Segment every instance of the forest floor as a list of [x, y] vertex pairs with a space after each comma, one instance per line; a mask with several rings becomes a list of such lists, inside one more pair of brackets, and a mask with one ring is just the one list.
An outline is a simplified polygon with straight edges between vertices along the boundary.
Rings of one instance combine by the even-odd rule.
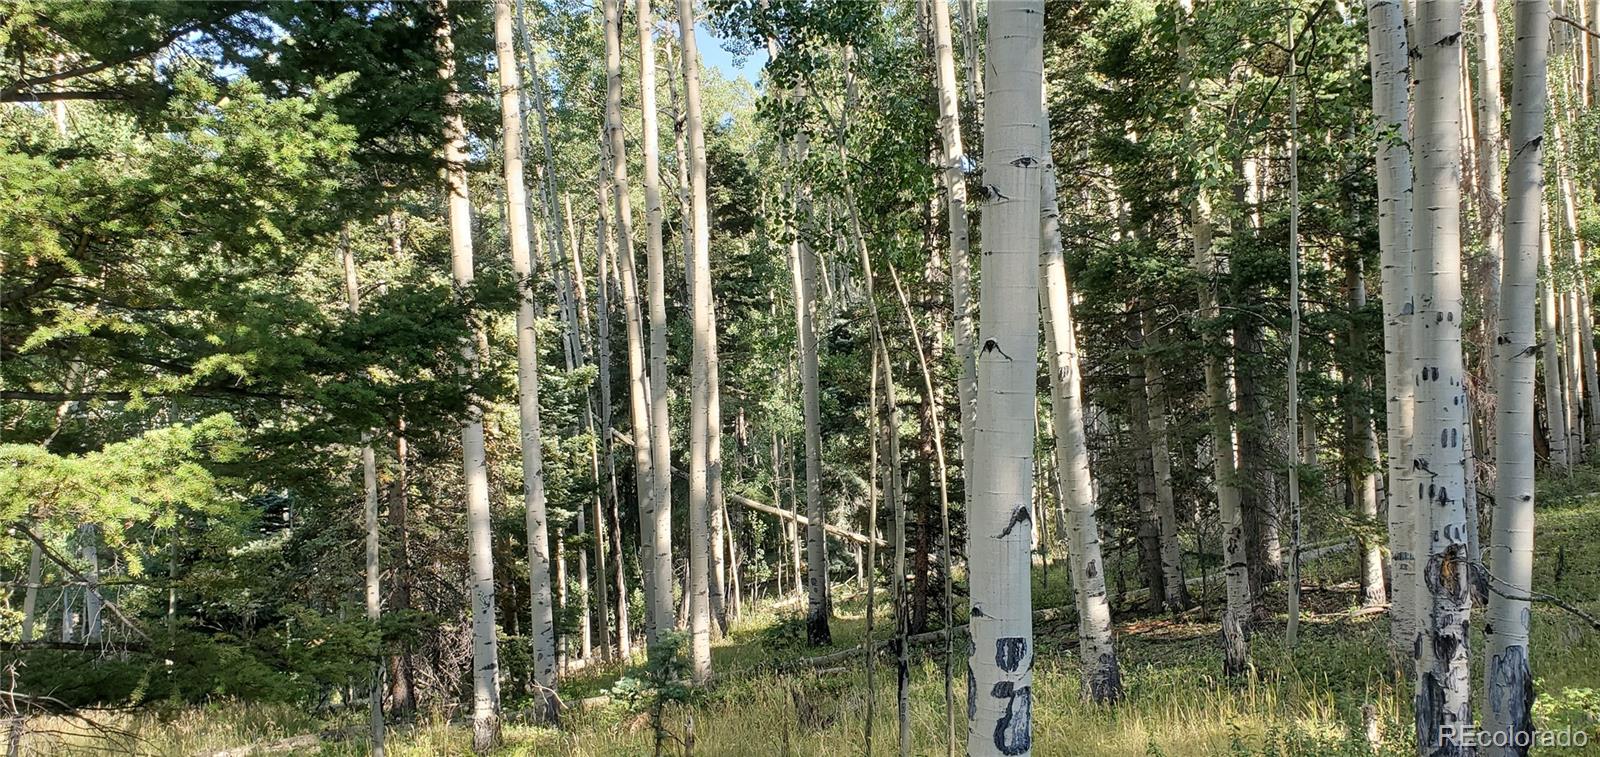
[[[1376, 713], [1383, 754], [1414, 754], [1408, 686], [1397, 688], [1386, 653], [1388, 616], [1358, 607], [1354, 554], [1348, 551], [1316, 559], [1306, 566], [1302, 638], [1296, 651], [1285, 648], [1282, 587], [1266, 601], [1276, 615], [1258, 625], [1250, 645], [1253, 670], [1239, 681], [1221, 678], [1217, 615], [1220, 592], [1215, 577], [1205, 595], [1206, 605], [1178, 616], [1120, 612], [1116, 639], [1128, 698], [1111, 708], [1081, 702], [1072, 614], [1037, 623], [1033, 721], [1035, 755], [1369, 755], [1363, 709]], [[835, 609], [832, 648], [807, 648], [798, 606], [749, 608], [714, 649], [715, 687], [664, 709], [665, 754], [684, 754], [686, 740], [699, 755], [842, 755], [862, 753], [868, 697], [862, 656], [814, 667], [803, 660], [861, 644], [865, 630], [864, 598], [858, 593], [841, 597]], [[362, 711], [322, 720], [288, 708], [221, 704], [183, 711], [178, 717], [129, 716], [119, 726], [138, 735], [140, 752], [179, 755], [213, 754], [250, 745], [299, 754], [366, 754]], [[610, 694], [623, 671], [615, 666], [572, 673], [561, 684], [568, 706], [561, 729], [526, 725], [514, 714], [522, 703], [508, 698], [504, 755], [648, 755], [656, 740], [646, 708]], [[1535, 604], [1533, 639], [1537, 727], [1588, 729], [1590, 747], [1534, 754], [1600, 753], [1600, 636], [1587, 623], [1551, 604]], [[1600, 615], [1600, 471], [1543, 485], [1538, 516], [1535, 588]], [[917, 646], [910, 660], [911, 754], [944, 754], [943, 643]], [[469, 753], [470, 729], [458, 722], [425, 719], [390, 730], [389, 755], [449, 755]], [[894, 659], [882, 654], [876, 666], [874, 749], [883, 755], [896, 753]], [[1051, 575], [1035, 570], [1035, 605], [1038, 609], [1071, 605], [1063, 566], [1052, 566]], [[964, 683], [957, 641], [957, 753], [964, 753]], [[1479, 680], [1481, 635], [1474, 634], [1474, 686]], [[888, 616], [881, 601], [875, 637], [883, 638]]]

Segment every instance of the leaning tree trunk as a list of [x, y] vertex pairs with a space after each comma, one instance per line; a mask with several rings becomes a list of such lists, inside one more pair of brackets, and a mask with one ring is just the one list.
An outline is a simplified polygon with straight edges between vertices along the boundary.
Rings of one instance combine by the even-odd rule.
[[541, 722], [552, 722], [557, 718], [555, 617], [551, 599], [551, 565], [541, 441], [534, 285], [522, 147], [521, 77], [516, 61], [510, 0], [496, 0], [494, 11], [502, 128], [503, 168], [507, 206], [506, 210], [512, 266], [518, 280], [518, 303], [516, 333], [519, 418], [529, 582], [529, 600], [535, 694], [534, 718]]
[[[365, 544], [364, 598], [367, 620], [376, 625], [381, 618], [379, 491], [375, 453], [372, 446], [370, 432], [363, 432], [360, 456], [363, 478], [363, 505]], [[383, 662], [380, 656], [375, 658], [369, 692], [369, 713], [370, 751], [376, 757], [383, 756], [385, 731], [383, 705]], [[360, 290], [356, 263], [347, 230], [341, 232], [340, 248], [346, 293], [346, 307], [352, 318], [360, 316]]]
[[1121, 700], [1123, 688], [1113, 642], [1111, 616], [1106, 594], [1104, 565], [1101, 556], [1096, 500], [1084, 427], [1080, 356], [1077, 351], [1060, 233], [1055, 176], [1047, 111], [1043, 111], [1041, 155], [1043, 162], [1040, 201], [1040, 304], [1045, 323], [1045, 338], [1052, 392], [1052, 411], [1055, 429], [1054, 450], [1063, 505], [1068, 514], [1068, 559], [1079, 611], [1078, 629], [1082, 695], [1088, 700], [1104, 704]]
[[[483, 424], [484, 409], [477, 397], [470, 397], [461, 431], [466, 499], [471, 594], [473, 669], [473, 749], [480, 752], [492, 750], [500, 741], [498, 654], [496, 630], [491, 518]], [[458, 290], [469, 290], [474, 280], [471, 205], [468, 193], [466, 128], [462, 113], [462, 97], [455, 80], [455, 52], [447, 0], [434, 0], [432, 8], [436, 17], [435, 43], [439, 64], [438, 76], [444, 83], [444, 165], [453, 276]], [[473, 385], [478, 371], [477, 335], [462, 339], [461, 354], [465, 383]]]
[[[1531, 738], [1533, 679], [1529, 665], [1529, 596], [1532, 587], [1535, 479], [1534, 436], [1536, 425], [1534, 406], [1536, 362], [1540, 348], [1535, 331], [1535, 301], [1537, 297], [1543, 176], [1542, 144], [1547, 84], [1546, 58], [1549, 41], [1548, 3], [1543, 0], [1525, 0], [1517, 5], [1511, 132], [1512, 156], [1509, 166], [1504, 265], [1495, 360], [1500, 392], [1496, 408], [1496, 483], [1489, 554], [1494, 573], [1485, 621], [1486, 650], [1483, 728], [1491, 734], [1508, 734], [1512, 743]], [[1491, 747], [1491, 755], [1526, 754], [1526, 749]]]
[[[607, 80], [606, 105], [606, 127], [615, 209], [615, 243], [616, 263], [625, 317], [629, 372], [630, 417], [634, 431], [634, 459], [639, 508], [641, 548], [647, 559], [643, 561], [647, 612], [647, 641], [653, 644], [660, 633], [674, 630], [670, 505], [662, 506], [654, 496], [660, 490], [657, 476], [670, 479], [670, 471], [657, 471], [654, 466], [651, 406], [631, 230], [631, 203], [629, 199], [621, 99], [622, 84], [620, 42], [622, 19], [620, 0], [604, 0]], [[659, 443], [670, 444], [665, 438]]]
[[1414, 411], [1413, 350], [1414, 295], [1411, 242], [1413, 217], [1410, 135], [1408, 103], [1409, 63], [1405, 12], [1390, 0], [1367, 0], [1369, 59], [1373, 84], [1374, 138], [1377, 146], [1378, 226], [1382, 268], [1381, 281], [1384, 316], [1387, 471], [1387, 524], [1390, 559], [1391, 656], [1396, 660], [1409, 659], [1417, 628], [1416, 604], [1415, 523], [1416, 500], [1410, 454]]
[[985, 263], [981, 279], [975, 435], [985, 440], [974, 448], [971, 510], [968, 514], [970, 621], [968, 656], [968, 753], [974, 756], [1031, 754], [1034, 657], [1030, 585], [1035, 397], [1039, 322], [1037, 304], [1041, 181], [1045, 164], [1042, 101], [1043, 0], [992, 3], [987, 42], [990, 62], [987, 85], [983, 182], [989, 193], [980, 221]]
[[691, 247], [687, 252], [690, 278], [693, 343], [691, 382], [689, 489], [689, 513], [690, 529], [688, 590], [690, 594], [691, 662], [694, 683], [705, 684], [710, 679], [711, 604], [709, 576], [711, 549], [709, 464], [710, 404], [709, 347], [713, 306], [709, 258], [709, 220], [706, 187], [707, 173], [700, 98], [699, 59], [695, 37], [693, 0], [678, 0], [682, 72], [685, 84], [685, 127], [688, 138], [691, 206]]
[[[1223, 562], [1225, 567], [1226, 607], [1221, 623], [1224, 651], [1224, 673], [1231, 676], [1243, 673], [1249, 661], [1244, 629], [1250, 618], [1252, 602], [1248, 577], [1248, 560], [1245, 549], [1240, 497], [1238, 488], [1230, 391], [1222, 352], [1225, 342], [1213, 336], [1207, 346], [1204, 370], [1215, 482], [1220, 519], [1223, 527]], [[1215, 323], [1220, 313], [1216, 288], [1212, 242], [1211, 205], [1204, 188], [1197, 185], [1188, 207], [1193, 249], [1193, 264], [1201, 280], [1199, 291], [1199, 319]], [[1185, 17], [1193, 17], [1193, 0], [1180, 0]], [[1193, 83], [1185, 72], [1182, 83], [1184, 90], [1193, 90]], [[1180, 59], [1186, 56], [1187, 41], [1180, 41]], [[1191, 118], [1199, 114], [1191, 108]]]
[[1461, 734], [1445, 730], [1471, 726], [1467, 622], [1470, 609], [1464, 495], [1467, 474], [1465, 447], [1467, 401], [1461, 342], [1462, 312], [1460, 222], [1461, 127], [1460, 79], [1461, 7], [1459, 3], [1431, 3], [1419, 8], [1421, 44], [1414, 53], [1417, 75], [1417, 170], [1413, 247], [1418, 275], [1415, 465], [1425, 485], [1418, 521], [1418, 548], [1425, 557], [1419, 601], [1423, 611], [1417, 647], [1416, 729], [1418, 748], [1452, 754], [1461, 748]]

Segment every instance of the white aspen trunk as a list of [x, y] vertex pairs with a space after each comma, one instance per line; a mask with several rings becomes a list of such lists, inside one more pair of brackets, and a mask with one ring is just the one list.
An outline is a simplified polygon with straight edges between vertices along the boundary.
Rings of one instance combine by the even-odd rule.
[[[363, 433], [363, 444], [360, 455], [363, 476], [365, 552], [364, 595], [367, 620], [375, 624], [381, 619], [379, 496], [375, 453], [370, 441], [370, 433]], [[370, 752], [377, 757], [384, 755], [385, 728], [383, 706], [384, 666], [380, 656], [375, 661], [369, 692], [369, 714]], [[355, 258], [349, 240], [347, 231], [342, 231], [340, 243], [341, 261], [345, 282], [347, 310], [353, 317], [360, 314], [360, 291]]]
[[1583, 400], [1581, 338], [1578, 325], [1579, 311], [1576, 292], [1570, 286], [1568, 291], [1558, 295], [1562, 318], [1562, 333], [1564, 348], [1562, 355], [1564, 378], [1563, 384], [1566, 394], [1569, 453], [1577, 463], [1587, 460], [1587, 451], [1585, 447], [1585, 432], [1582, 415]]
[[1460, 222], [1461, 128], [1460, 81], [1461, 7], [1459, 3], [1430, 3], [1421, 7], [1420, 45], [1417, 49], [1417, 171], [1413, 246], [1418, 277], [1415, 466], [1420, 475], [1418, 547], [1425, 549], [1419, 600], [1424, 609], [1417, 645], [1416, 724], [1417, 743], [1423, 752], [1460, 749], [1463, 730], [1471, 726], [1467, 622], [1470, 609], [1464, 495], [1468, 467], [1463, 438], [1467, 432], [1467, 401], [1461, 341], [1462, 311]]
[[1548, 431], [1548, 445], [1551, 462], [1564, 472], [1571, 472], [1572, 458], [1569, 448], [1568, 415], [1564, 373], [1561, 366], [1561, 338], [1558, 326], [1558, 299], [1555, 290], [1555, 278], [1548, 211], [1541, 201], [1540, 246], [1541, 273], [1539, 286], [1541, 330], [1541, 359], [1544, 375], [1545, 402]]
[[[1370, 412], [1364, 405], [1350, 410], [1351, 437], [1357, 458], [1356, 467], [1349, 483], [1358, 514], [1368, 523], [1376, 523], [1379, 517], [1378, 470], [1378, 440]], [[1384, 570], [1381, 544], [1376, 539], [1362, 539], [1358, 550], [1362, 607], [1373, 607], [1386, 604], [1388, 600], [1384, 584]], [[1347, 287], [1351, 313], [1357, 313], [1367, 308], [1367, 291], [1362, 264], [1358, 261], [1347, 269]], [[1368, 339], [1357, 327], [1351, 327], [1350, 344], [1359, 351], [1368, 348]], [[1364, 388], [1370, 388], [1370, 377], [1363, 375], [1360, 382]]]
[[[1289, 144], [1290, 209], [1288, 222], [1290, 283], [1289, 303], [1290, 315], [1289, 352], [1285, 392], [1288, 396], [1288, 425], [1291, 435], [1298, 424], [1300, 408], [1299, 381], [1301, 304], [1300, 285], [1298, 141], [1298, 114], [1296, 54], [1293, 20], [1288, 25], [1290, 47], [1288, 56]], [[1288, 476], [1290, 543], [1289, 555], [1286, 642], [1291, 649], [1297, 644], [1300, 612], [1300, 560], [1302, 520], [1300, 482], [1301, 451], [1299, 445], [1292, 445]]]
[[729, 585], [725, 578], [729, 559], [724, 547], [724, 533], [725, 507], [722, 477], [722, 419], [719, 363], [717, 345], [718, 333], [713, 296], [711, 300], [712, 312], [708, 329], [707, 352], [708, 415], [707, 428], [707, 485], [710, 550], [707, 579], [714, 633], [726, 634], [728, 630], [727, 597]]
[[1374, 138], [1377, 146], [1378, 223], [1382, 270], [1381, 283], [1384, 314], [1388, 544], [1390, 559], [1390, 652], [1394, 661], [1409, 660], [1416, 632], [1415, 493], [1410, 453], [1414, 412], [1413, 349], [1414, 293], [1411, 242], [1413, 222], [1411, 139], [1408, 109], [1409, 66], [1406, 15], [1392, 0], [1367, 0], [1369, 60], [1373, 85]]
[[23, 608], [23, 616], [20, 639], [24, 642], [34, 641], [37, 607], [37, 598], [39, 586], [42, 578], [42, 551], [37, 543], [31, 543], [27, 573], [27, 585], [25, 590]]
[[[461, 432], [466, 499], [471, 595], [473, 667], [473, 748], [483, 753], [500, 744], [500, 707], [491, 524], [482, 407], [476, 397], [470, 398]], [[455, 81], [455, 53], [447, 0], [434, 0], [433, 8], [436, 18], [435, 43], [440, 66], [438, 74], [445, 84], [444, 161], [453, 278], [459, 290], [471, 287], [474, 277], [471, 213], [467, 176], [466, 126], [462, 114], [462, 96]], [[469, 337], [460, 344], [466, 381], [470, 383], [478, 368], [477, 339]]]
[[1190, 603], [1185, 583], [1173, 486], [1167, 422], [1166, 381], [1156, 356], [1159, 333], [1147, 301], [1141, 299], [1140, 329], [1145, 349], [1143, 358], [1144, 384], [1146, 393], [1152, 464], [1156, 486], [1156, 504], [1160, 528], [1164, 605], [1169, 612], [1177, 612], [1188, 608]]
[[[816, 259], [810, 246], [802, 234], [797, 234], [789, 249], [790, 264], [794, 282], [796, 320], [799, 345], [805, 441], [806, 513], [810, 520], [806, 532], [806, 582], [808, 593], [807, 626], [809, 643], [820, 646], [831, 643], [830, 619], [831, 607], [825, 532], [826, 512], [821, 496], [820, 423], [820, 389], [818, 385], [818, 355], [814, 321], [816, 308]], [[796, 191], [796, 212], [801, 219], [810, 216], [810, 205], [804, 190]], [[803, 131], [795, 140], [796, 160], [803, 162], [807, 151], [807, 136]]]
[[97, 544], [100, 530], [93, 524], [85, 524], [79, 528], [81, 558], [86, 566], [84, 572], [85, 578], [83, 623], [85, 642], [100, 642], [102, 629], [102, 600], [99, 590], [99, 570]]
[[990, 64], [985, 101], [991, 117], [985, 120], [983, 178], [987, 194], [980, 222], [985, 261], [981, 279], [976, 418], [972, 489], [972, 507], [968, 514], [968, 547], [971, 608], [968, 656], [968, 755], [1030, 755], [1032, 746], [1033, 660], [1031, 572], [1033, 453], [1039, 321], [1037, 309], [1040, 197], [1045, 159], [1040, 153], [1044, 141], [1042, 108], [1043, 0], [1007, 0], [990, 4], [987, 46]]
[[1044, 321], [1046, 351], [1051, 382], [1055, 456], [1063, 505], [1068, 515], [1067, 532], [1069, 572], [1077, 595], [1081, 692], [1083, 698], [1104, 705], [1122, 699], [1123, 688], [1114, 646], [1097, 517], [1098, 504], [1092, 479], [1084, 425], [1080, 358], [1077, 349], [1059, 225], [1059, 212], [1047, 109], [1042, 109], [1042, 121], [1040, 217], [1039, 300]]
[[[1511, 143], [1514, 147], [1509, 164], [1503, 287], [1499, 312], [1496, 364], [1501, 391], [1496, 408], [1497, 472], [1489, 554], [1494, 573], [1485, 616], [1486, 655], [1484, 684], [1483, 729], [1513, 745], [1531, 737], [1533, 680], [1529, 662], [1530, 608], [1526, 598], [1532, 590], [1535, 477], [1534, 455], [1536, 354], [1541, 350], [1535, 331], [1535, 300], [1538, 292], [1543, 198], [1543, 140], [1547, 81], [1547, 58], [1550, 35], [1548, 1], [1526, 0], [1516, 6]], [[1493, 756], [1526, 754], [1526, 749], [1492, 746], [1486, 752]]]
[[[931, 3], [932, 13], [941, 149], [941, 180], [946, 196], [950, 262], [950, 279], [953, 315], [953, 341], [961, 368], [957, 386], [960, 409], [961, 455], [964, 482], [972, 481], [976, 366], [972, 342], [973, 318], [970, 290], [971, 281], [970, 232], [967, 211], [966, 172], [968, 163], [961, 134], [949, 7], [943, 0]], [[964, 51], [969, 67], [969, 87], [975, 86], [977, 51], [970, 46]], [[974, 492], [969, 485], [964, 488], [969, 510]], [[977, 13], [974, 7], [963, 25], [965, 32]]]
[[[1568, 296], [1571, 328], [1566, 332], [1573, 357], [1570, 375], [1573, 380], [1569, 393], [1573, 402], [1568, 411], [1574, 419], [1579, 415], [1578, 384], [1580, 380], [1588, 405], [1584, 426], [1586, 444], [1600, 443], [1600, 376], [1596, 370], [1592, 317], [1590, 313], [1584, 266], [1585, 247], [1578, 221], [1576, 192], [1569, 162], [1566, 158], [1568, 146], [1559, 117], [1552, 120], [1558, 184], [1565, 227], [1571, 240], [1571, 262], [1574, 273], [1574, 284]], [[1577, 436], [1577, 427], [1575, 423], [1570, 432]]]
[[963, 43], [963, 57], [965, 81], [965, 97], [967, 112], [973, 115], [974, 121], [978, 121], [978, 96], [982, 90], [980, 53], [978, 39], [979, 14], [977, 0], [958, 0], [958, 8], [961, 15], [960, 21]]
[[[1243, 631], [1250, 618], [1252, 605], [1236, 466], [1236, 447], [1231, 413], [1232, 395], [1220, 343], [1208, 344], [1204, 373], [1211, 428], [1212, 455], [1219, 514], [1223, 529], [1222, 542], [1227, 602], [1222, 624], [1225, 675], [1241, 674], [1247, 665], [1248, 650]], [[1188, 207], [1193, 249], [1193, 264], [1202, 281], [1199, 290], [1199, 319], [1214, 322], [1220, 313], [1214, 278], [1213, 234], [1210, 202], [1203, 187], [1197, 187]], [[1193, 16], [1193, 0], [1181, 0], [1180, 5], [1186, 19]], [[1192, 91], [1193, 85], [1188, 74], [1183, 73], [1182, 88]], [[1187, 41], [1180, 40], [1180, 59], [1186, 55]], [[1191, 109], [1191, 117], [1199, 115]]]
[[[1502, 281], [1502, 256], [1505, 224], [1503, 186], [1504, 137], [1502, 131], [1503, 116], [1499, 21], [1493, 0], [1478, 0], [1479, 60], [1478, 110], [1476, 122], [1480, 153], [1477, 161], [1482, 232], [1483, 258], [1478, 274], [1486, 286], [1482, 294], [1484, 312], [1481, 320], [1485, 334], [1492, 332], [1498, 320], [1497, 311]], [[1491, 340], [1485, 339], [1484, 354], [1491, 365], [1484, 372], [1486, 384], [1481, 391], [1486, 396], [1497, 396], [1497, 371], [1492, 364], [1495, 348]], [[1491, 429], [1490, 444], [1494, 442]]]
[[[872, 754], [877, 693], [875, 675], [876, 647], [874, 643], [874, 629], [876, 616], [877, 568], [878, 477], [880, 470], [881, 424], [879, 420], [879, 363], [876, 357], [877, 348], [874, 342], [873, 356], [870, 361], [869, 401], [867, 415], [867, 429], [869, 440], [869, 466], [866, 482], [868, 501], [867, 519], [865, 532], [869, 539], [866, 546], [865, 611], [865, 628], [863, 646], [867, 695], [863, 725], [865, 753]], [[773, 438], [774, 460], [774, 481], [776, 482], [777, 438], [775, 432]], [[782, 586], [781, 571], [777, 582]]]
[[710, 523], [710, 434], [720, 432], [712, 425], [709, 366], [713, 303], [709, 258], [709, 219], [706, 186], [707, 179], [706, 152], [701, 112], [699, 66], [693, 0], [677, 0], [685, 101], [685, 126], [690, 160], [691, 246], [685, 251], [690, 275], [693, 346], [691, 382], [689, 489], [689, 519], [690, 523], [689, 572], [686, 584], [690, 597], [691, 659], [693, 680], [697, 684], [707, 684], [712, 673], [710, 653], [711, 631], [710, 560], [713, 547]]
[[[653, 41], [654, 21], [650, 0], [638, 0], [635, 5], [640, 55], [641, 119], [641, 145], [643, 165], [643, 183], [647, 228], [646, 236], [649, 322], [649, 358], [650, 424], [652, 437], [663, 441], [650, 447], [653, 470], [669, 470], [671, 466], [669, 398], [667, 377], [668, 333], [665, 293], [665, 270], [662, 229], [663, 209], [660, 189], [659, 144], [655, 46]], [[666, 574], [671, 572], [671, 475], [657, 475], [654, 480], [654, 507], [649, 526], [656, 538], [656, 548], [649, 553], [652, 574]]]
[[651, 403], [631, 231], [631, 203], [629, 199], [624, 134], [621, 111], [621, 71], [620, 42], [622, 22], [620, 0], [605, 0], [607, 91], [606, 97], [607, 139], [611, 160], [611, 180], [614, 190], [616, 241], [616, 264], [625, 314], [628, 349], [630, 413], [634, 436], [634, 457], [641, 527], [641, 548], [645, 555], [646, 604], [648, 611], [647, 641], [653, 644], [659, 632], [674, 630], [670, 505], [659, 508], [655, 494], [660, 490], [654, 465]]
[[551, 600], [551, 564], [541, 441], [535, 307], [533, 300], [533, 268], [522, 149], [521, 80], [516, 58], [510, 0], [497, 0], [494, 7], [495, 43], [499, 76], [504, 178], [512, 265], [518, 279], [518, 308], [516, 316], [519, 420], [529, 581], [529, 598], [534, 680], [536, 688], [534, 715], [540, 722], [552, 722], [557, 718], [555, 618]]

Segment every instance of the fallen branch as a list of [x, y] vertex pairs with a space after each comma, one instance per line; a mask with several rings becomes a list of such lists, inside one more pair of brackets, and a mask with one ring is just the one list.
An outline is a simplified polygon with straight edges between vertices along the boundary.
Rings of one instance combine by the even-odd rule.
[[[88, 583], [90, 579], [56, 554], [45, 542], [25, 525], [17, 523], [13, 527], [39, 546], [42, 554], [60, 567], [75, 579]], [[103, 609], [109, 610], [126, 627], [146, 642], [151, 642], [151, 637], [125, 615], [117, 604], [95, 591], [100, 597]], [[94, 584], [99, 585], [97, 580]]]
[[[866, 650], [861, 646], [856, 646], [817, 657], [802, 659], [792, 663], [797, 667], [822, 667], [845, 661], [864, 654]], [[947, 629], [938, 629], [906, 637], [906, 644], [914, 646], [944, 640]], [[1066, 616], [1064, 608], [1047, 608], [1033, 612], [1033, 622], [1050, 622]], [[873, 643], [874, 653], [888, 649], [896, 643], [897, 639], [890, 638]], [[959, 636], [967, 633], [968, 627], [963, 624], [953, 627], [954, 634]]]
[[1596, 631], [1600, 633], [1600, 619], [1554, 595], [1529, 590], [1527, 596], [1518, 596], [1496, 587], [1495, 584], [1500, 584], [1512, 590], [1518, 588], [1494, 574], [1480, 562], [1471, 562], [1471, 567], [1488, 578], [1486, 584], [1489, 591], [1509, 600], [1549, 604], [1576, 616]]
[[[806, 516], [751, 499], [738, 494], [729, 492], [724, 495], [728, 500], [747, 508], [793, 521], [802, 526], [808, 526], [810, 522]], [[824, 523], [824, 528], [827, 533], [839, 538], [862, 544], [869, 544], [869, 537], [831, 524]], [[633, 446], [633, 442], [627, 434], [612, 429], [613, 440], [628, 446]], [[682, 478], [687, 478], [687, 473], [676, 467], [672, 467], [672, 473]], [[873, 538], [877, 545], [887, 547], [889, 542], [880, 538]]]

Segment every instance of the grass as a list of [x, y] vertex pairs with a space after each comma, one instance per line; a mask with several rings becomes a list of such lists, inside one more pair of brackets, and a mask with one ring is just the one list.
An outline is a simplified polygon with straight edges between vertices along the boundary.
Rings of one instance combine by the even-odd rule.
[[[1395, 685], [1386, 652], [1387, 616], [1357, 611], [1353, 553], [1343, 553], [1307, 565], [1301, 644], [1292, 652], [1283, 646], [1282, 596], [1268, 598], [1279, 614], [1258, 628], [1251, 643], [1252, 671], [1242, 680], [1221, 679], [1215, 607], [1195, 609], [1179, 617], [1120, 614], [1117, 641], [1128, 698], [1113, 708], [1080, 701], [1073, 620], [1056, 620], [1036, 626], [1034, 752], [1041, 755], [1413, 755], [1408, 684]], [[806, 648], [797, 615], [768, 606], [749, 610], [713, 648], [717, 685], [666, 711], [666, 725], [702, 755], [846, 755], [862, 753], [868, 697], [861, 657], [821, 673], [795, 662], [828, 651]], [[359, 711], [323, 720], [290, 708], [221, 704], [172, 712], [119, 715], [109, 721], [138, 738], [127, 745], [147, 754], [194, 754], [316, 732], [341, 734], [300, 754], [366, 754]], [[1600, 635], [1561, 609], [1540, 603], [1534, 607], [1533, 645], [1537, 727], [1588, 729], [1590, 747], [1546, 754], [1600, 753]], [[1536, 587], [1597, 614], [1600, 607], [1600, 473], [1545, 487], [1538, 517]], [[504, 729], [503, 755], [649, 755], [654, 741], [647, 717], [615, 701], [568, 710], [562, 729], [530, 726], [511, 716]], [[945, 726], [940, 644], [917, 650], [911, 665], [910, 715], [913, 755], [943, 754]], [[426, 718], [390, 731], [389, 755], [449, 755], [469, 753], [470, 731], [461, 724]], [[873, 727], [876, 751], [891, 755], [897, 750], [893, 661], [879, 658]], [[866, 629], [863, 599], [854, 595], [840, 599], [832, 627], [835, 650], [861, 644]], [[623, 671], [615, 667], [588, 669], [564, 679], [561, 694], [569, 702], [605, 694]], [[1036, 607], [1068, 603], [1059, 568], [1046, 590], [1036, 574]], [[1375, 753], [1365, 744], [1363, 708], [1371, 706], [1379, 722], [1383, 746]], [[87, 738], [61, 736], [52, 741], [54, 754]], [[964, 712], [957, 711], [957, 753], [964, 753]], [[957, 707], [964, 705], [964, 676], [957, 674]], [[669, 739], [667, 754], [685, 751]]]

